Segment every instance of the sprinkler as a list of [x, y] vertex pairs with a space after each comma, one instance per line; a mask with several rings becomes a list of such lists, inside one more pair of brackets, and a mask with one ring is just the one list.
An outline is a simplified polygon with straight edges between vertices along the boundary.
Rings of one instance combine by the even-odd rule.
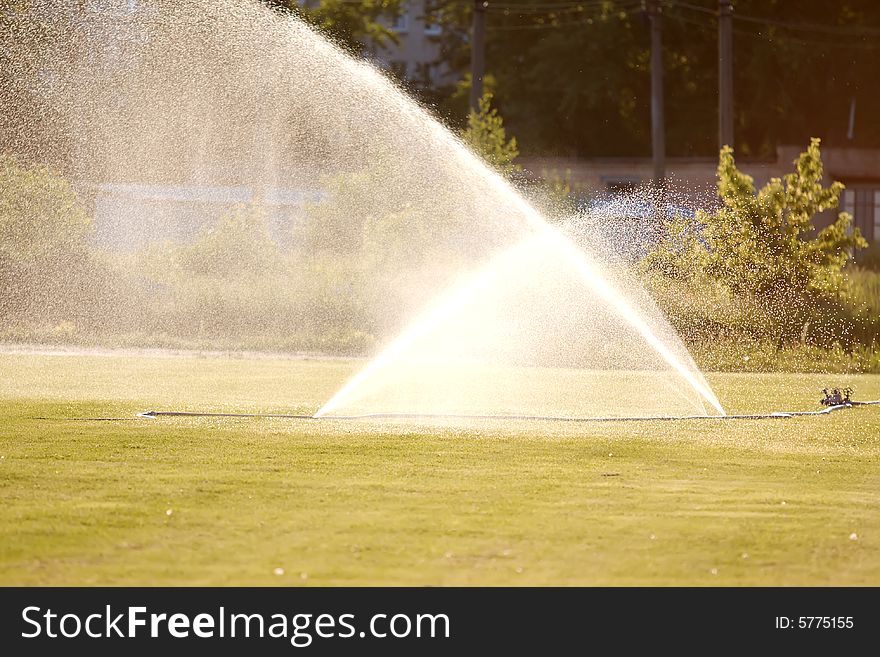
[[853, 391], [849, 387], [841, 389], [836, 387], [830, 390], [826, 388], [822, 391], [824, 395], [820, 402], [822, 405], [830, 407], [833, 406], [850, 405], [852, 404], [851, 397]]

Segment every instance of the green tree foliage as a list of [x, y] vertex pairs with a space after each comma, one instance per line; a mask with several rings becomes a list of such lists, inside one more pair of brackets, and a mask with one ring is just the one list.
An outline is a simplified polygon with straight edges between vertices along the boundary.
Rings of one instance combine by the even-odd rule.
[[235, 279], [261, 276], [277, 267], [279, 260], [278, 246], [269, 233], [265, 213], [259, 205], [242, 205], [232, 209], [219, 220], [217, 224], [206, 229], [193, 244], [181, 246], [176, 253], [177, 266], [189, 275], [206, 276]]
[[456, 197], [430, 202], [406, 189], [392, 190], [383, 184], [388, 178], [403, 175], [394, 169], [399, 163], [385, 162], [324, 180], [325, 193], [321, 201], [307, 206], [306, 219], [295, 233], [293, 243], [301, 256], [333, 281], [328, 295], [349, 299], [358, 304], [365, 328], [370, 333], [384, 335], [400, 327], [393, 323], [406, 314], [402, 308], [415, 310], [425, 303], [425, 289], [431, 289], [442, 276], [463, 266], [459, 261], [474, 238], [474, 227], [468, 215], [459, 211]]
[[699, 211], [693, 221], [679, 217], [667, 223], [665, 234], [643, 263], [647, 271], [656, 271], [690, 289], [692, 295], [712, 296], [717, 309], [724, 305], [723, 298], [739, 306], [739, 320], [751, 324], [752, 329], [761, 330], [760, 314], [767, 320], [767, 329], [781, 340], [785, 331], [805, 322], [821, 307], [826, 314], [829, 306], [841, 301], [846, 289], [843, 268], [851, 259], [855, 250], [868, 246], [847, 212], [842, 212], [826, 227], [817, 231], [813, 222], [818, 214], [836, 207], [844, 185], [836, 181], [827, 187], [823, 185], [823, 170], [818, 139], [813, 139], [808, 148], [795, 162], [795, 171], [781, 178], [773, 178], [760, 190], [756, 189], [753, 179], [737, 169], [732, 150], [726, 147], [721, 151], [718, 169], [718, 189], [721, 205], [715, 212]]
[[706, 276], [722, 282], [734, 293], [752, 293], [758, 295], [806, 295], [835, 296], [842, 287], [842, 268], [850, 259], [854, 249], [868, 246], [856, 228], [851, 228], [852, 216], [841, 211], [833, 223], [816, 233], [814, 219], [819, 213], [837, 206], [844, 185], [836, 181], [829, 187], [822, 186], [823, 172], [818, 139], [813, 139], [809, 147], [795, 162], [796, 171], [781, 178], [772, 178], [761, 190], [756, 190], [753, 179], [737, 169], [732, 151], [728, 146], [721, 150], [718, 171], [718, 192], [723, 205], [715, 212], [697, 211], [697, 229], [687, 233], [686, 220], [676, 219], [671, 238], [664, 239], [650, 257], [664, 270], [691, 278]]
[[[533, 0], [508, 0], [501, 7], [489, 4], [486, 17], [487, 71], [497, 78], [497, 97], [502, 103], [507, 124], [528, 151], [582, 156], [609, 155], [646, 155], [650, 153], [650, 34], [642, 3], [628, 0], [599, 0], [580, 3], [538, 3]], [[844, 0], [832, 3], [816, 0], [735, 0], [735, 15], [762, 19], [768, 23], [735, 20], [736, 147], [738, 155], [772, 157], [778, 144], [802, 143], [819, 133], [828, 143], [880, 148], [880, 123], [869, 118], [880, 114], [880, 94], [876, 93], [875, 61], [878, 50], [876, 31], [880, 29], [880, 4], [873, 0]], [[692, 0], [688, 3], [663, 2], [663, 28], [667, 150], [670, 155], [710, 155], [717, 147], [717, 0]], [[460, 76], [469, 70], [471, 9], [470, 0], [431, 0], [428, 11], [443, 27], [441, 58]], [[857, 100], [854, 140], [846, 139], [851, 99]]]
[[348, 271], [329, 258], [304, 259], [277, 243], [270, 232], [267, 211], [260, 203], [232, 207], [213, 224], [205, 228], [192, 244], [158, 244], [143, 254], [139, 270], [145, 272], [147, 281], [159, 285], [161, 290], [151, 305], [152, 324], [137, 327], [187, 340], [205, 339], [260, 348], [277, 348], [285, 343], [296, 348], [347, 349], [370, 338], [353, 327], [360, 321], [357, 299], [345, 287]]
[[516, 137], [507, 138], [502, 118], [496, 108], [492, 107], [492, 93], [485, 92], [479, 102], [479, 112], [471, 111], [468, 117], [468, 123], [466, 128], [461, 134], [462, 138], [474, 151], [480, 155], [492, 166], [503, 174], [508, 175], [522, 169], [514, 161], [519, 154]]
[[[581, 7], [550, 2], [546, 10], [540, 9], [534, 1], [517, 0], [495, 10], [490, 2], [486, 17], [486, 71], [496, 79], [497, 98], [502, 103], [506, 122], [529, 152], [551, 152], [568, 155], [634, 155], [650, 151], [648, 45], [648, 36], [640, 12], [631, 10], [634, 3], [590, 2]], [[473, 3], [459, 0], [436, 0], [431, 4], [432, 16], [443, 25], [442, 58], [452, 70], [464, 76], [470, 64], [470, 44], [468, 38]], [[690, 134], [701, 135], [690, 123]], [[518, 4], [529, 5], [520, 12], [516, 8]], [[706, 124], [707, 130], [714, 119], [710, 117]]]
[[[809, 0], [793, 3], [782, 0], [735, 0], [735, 15], [748, 15], [771, 21], [764, 24], [735, 21], [734, 47], [735, 51], [734, 84], [736, 100], [736, 142], [740, 156], [773, 156], [777, 144], [803, 143], [812, 135], [820, 134], [828, 146], [880, 147], [880, 123], [871, 119], [880, 113], [880, 96], [876, 91], [876, 66], [880, 28], [880, 4], [872, 0], [840, 0], [836, 2]], [[853, 99], [856, 103], [853, 139], [848, 138], [849, 114]], [[703, 28], [708, 49], [716, 45], [716, 34]], [[714, 73], [710, 60], [701, 58], [701, 65], [705, 67], [704, 78]], [[700, 102], [708, 113], [712, 97]], [[713, 79], [707, 81], [711, 89]]]
[[48, 168], [39, 166], [28, 167], [13, 157], [3, 155], [0, 159], [0, 287], [3, 291], [1, 303], [5, 312], [15, 314], [47, 303], [50, 298], [55, 306], [68, 306], [60, 300], [75, 302], [88, 270], [89, 258], [87, 239], [93, 229], [93, 221], [76, 192], [67, 180]]
[[[457, 129], [467, 126], [467, 118], [470, 112], [471, 73], [467, 71], [450, 89], [446, 89], [446, 95], [441, 95], [438, 100], [438, 109], [449, 125]], [[495, 97], [497, 90], [497, 82], [493, 74], [488, 74], [483, 77], [483, 86], [484, 92], [490, 92]]]
[[397, 36], [390, 28], [390, 19], [400, 13], [403, 0], [319, 0], [304, 3], [297, 0], [262, 0], [267, 4], [278, 9], [294, 13], [356, 52], [361, 52], [371, 45], [381, 46], [389, 42], [397, 42]]

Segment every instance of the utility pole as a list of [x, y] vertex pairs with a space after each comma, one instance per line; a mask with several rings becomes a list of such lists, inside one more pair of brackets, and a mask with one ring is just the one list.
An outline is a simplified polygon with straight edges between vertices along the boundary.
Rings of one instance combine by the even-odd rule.
[[472, 23], [471, 48], [471, 81], [470, 108], [475, 112], [479, 112], [479, 101], [483, 94], [483, 79], [485, 71], [485, 18], [488, 2], [484, 0], [474, 0]]
[[650, 21], [651, 39], [651, 123], [653, 174], [653, 185], [658, 190], [662, 190], [665, 185], [665, 128], [664, 105], [662, 29], [661, 17], [662, 13], [661, 0], [648, 0], [647, 8]]
[[734, 143], [733, 85], [733, 69], [732, 0], [719, 0], [719, 147], [729, 146], [733, 147]]
[[854, 95], [851, 99], [849, 117], [847, 135], [847, 140], [854, 140], [854, 131], [856, 112], [856, 98]]

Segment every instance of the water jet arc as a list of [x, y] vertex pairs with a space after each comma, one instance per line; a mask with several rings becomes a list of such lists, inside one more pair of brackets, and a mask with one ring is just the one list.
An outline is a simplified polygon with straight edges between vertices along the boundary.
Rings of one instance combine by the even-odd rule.
[[[634, 277], [625, 275], [602, 249], [604, 234], [577, 243], [553, 226], [530, 200], [375, 67], [348, 55], [296, 17], [282, 17], [254, 0], [142, 0], [124, 12], [79, 10], [52, 0], [33, 0], [26, 11], [3, 14], [0, 61], [16, 72], [0, 90], [0, 105], [17, 119], [10, 132], [23, 149], [85, 189], [92, 183], [151, 189], [149, 206], [158, 212], [151, 225], [180, 228], [181, 244], [172, 246], [173, 258], [151, 262], [163, 230], [142, 231], [145, 205], [114, 200], [102, 215], [102, 230], [114, 239], [100, 247], [112, 252], [135, 245], [136, 252], [122, 254], [118, 290], [132, 290], [116, 308], [91, 302], [87, 314], [96, 327], [169, 327], [178, 338], [209, 335], [231, 339], [291, 338], [311, 349], [361, 350], [372, 339], [391, 345], [320, 408], [316, 416], [404, 412], [408, 416], [679, 416], [724, 412], [677, 333]], [[206, 195], [221, 204], [216, 210], [182, 211], [179, 189], [215, 190]], [[231, 211], [228, 207], [230, 185], [240, 186], [251, 205]], [[288, 214], [268, 199], [299, 198]], [[34, 39], [33, 16], [45, 22], [47, 38]], [[196, 239], [198, 258], [183, 242]], [[283, 228], [283, 237], [273, 238], [272, 228]]]
[[[517, 264], [535, 250], [549, 250], [553, 258], [563, 259], [584, 283], [583, 292], [593, 294], [645, 342], [664, 363], [721, 416], [725, 415], [724, 409], [706, 382], [675, 354], [652, 329], [639, 312], [615, 286], [608, 276], [604, 276], [598, 263], [556, 228], [537, 218], [535, 222], [535, 232], [490, 259], [487, 264], [469, 277], [448, 289], [401, 334], [351, 379], [327, 402], [315, 413], [316, 418], [326, 416], [345, 406], [347, 399], [374, 376], [407, 358], [407, 352], [414, 344], [472, 301], [476, 296], [504, 278], [505, 269]], [[422, 417], [443, 416], [443, 413], [418, 413]]]

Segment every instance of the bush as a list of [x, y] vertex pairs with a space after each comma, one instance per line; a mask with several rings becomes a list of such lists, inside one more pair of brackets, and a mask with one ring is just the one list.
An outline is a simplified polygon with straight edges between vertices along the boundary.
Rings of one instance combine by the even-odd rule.
[[485, 159], [488, 164], [503, 174], [508, 175], [521, 170], [520, 166], [513, 162], [519, 154], [515, 136], [507, 139], [502, 117], [498, 114], [497, 109], [492, 107], [492, 93], [486, 92], [479, 101], [479, 112], [470, 111], [466, 128], [462, 133], [462, 138], [474, 151]]
[[[473, 243], [479, 243], [479, 225], [475, 225], [465, 203], [455, 194], [436, 196], [413, 194], [411, 189], [387, 184], [387, 180], [405, 175], [391, 163], [384, 163], [325, 179], [322, 200], [307, 207], [306, 218], [293, 240], [295, 254], [316, 273], [317, 281], [325, 281], [330, 295], [346, 297], [352, 310], [351, 319], [339, 319], [381, 340], [397, 332], [402, 319], [421, 309], [426, 300], [426, 292], [435, 289], [438, 281], [448, 280], [451, 272], [461, 271], [472, 255]], [[491, 240], [491, 230], [487, 223], [485, 232]]]
[[203, 276], [234, 280], [251, 279], [276, 270], [279, 264], [279, 251], [269, 232], [265, 212], [257, 205], [240, 205], [221, 217], [217, 224], [204, 230], [195, 243], [178, 247], [175, 256], [176, 265], [188, 276]]
[[94, 264], [89, 254], [88, 239], [93, 227], [93, 220], [69, 182], [57, 173], [46, 167], [27, 167], [13, 157], [3, 155], [0, 159], [0, 285], [3, 291], [0, 307], [6, 322], [49, 323], [63, 321], [80, 312], [93, 290], [89, 280]]
[[795, 340], [832, 344], [836, 342], [852, 343], [855, 323], [847, 295], [849, 290], [844, 271], [855, 250], [867, 246], [848, 213], [839, 213], [833, 224], [817, 232], [813, 222], [818, 213], [837, 206], [843, 185], [836, 182], [829, 187], [822, 186], [823, 171], [818, 139], [813, 139], [809, 147], [795, 162], [795, 172], [773, 180], [757, 191], [752, 178], [737, 170], [731, 148], [724, 147], [719, 156], [718, 188], [721, 205], [715, 212], [698, 211], [694, 220], [677, 217], [665, 225], [664, 236], [642, 262], [650, 284], [671, 316], [686, 333], [704, 340], [719, 335], [745, 334], [757, 339], [770, 339], [780, 347]]
[[345, 286], [351, 275], [342, 258], [334, 267], [332, 258], [306, 259], [282, 250], [270, 235], [265, 212], [258, 206], [238, 206], [220, 218], [216, 224], [204, 230], [192, 244], [165, 244], [156, 246], [137, 257], [130, 268], [142, 272], [144, 297], [154, 300], [144, 312], [138, 328], [154, 335], [166, 335], [180, 341], [252, 348], [283, 349], [290, 348], [350, 351], [370, 342], [369, 336], [358, 331], [361, 314], [357, 300]]

